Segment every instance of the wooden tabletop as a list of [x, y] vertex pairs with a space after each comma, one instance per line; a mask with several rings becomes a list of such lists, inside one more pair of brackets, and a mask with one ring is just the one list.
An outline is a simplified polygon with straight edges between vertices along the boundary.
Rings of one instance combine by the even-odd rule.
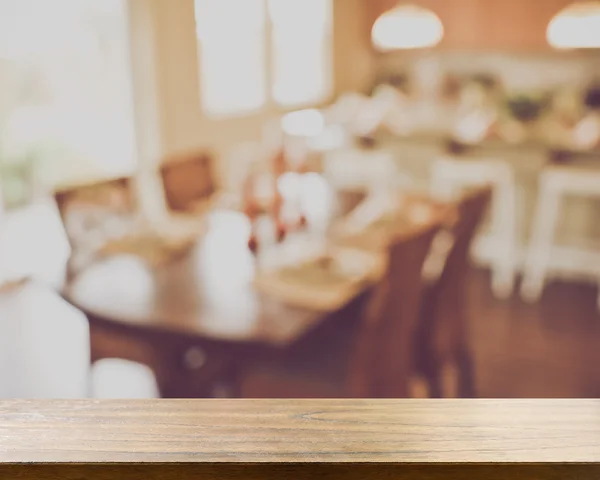
[[150, 267], [142, 259], [127, 255], [116, 255], [89, 265], [64, 290], [65, 297], [74, 305], [91, 316], [135, 328], [174, 332], [233, 342], [258, 342], [277, 346], [290, 344], [326, 316], [326, 312], [291, 306], [272, 296], [260, 292], [254, 285], [254, 279], [262, 264], [283, 262], [295, 245], [301, 250], [303, 246], [290, 240], [280, 245], [267, 245], [256, 256], [247, 248], [248, 222], [242, 213], [222, 211], [211, 214], [208, 230], [187, 254], [161, 267]]
[[[233, 341], [256, 341], [270, 343], [285, 343], [289, 338], [293, 338], [316, 316], [308, 312], [290, 308], [256, 291], [252, 285], [259, 260], [247, 248], [247, 222], [241, 213], [224, 212], [215, 216], [207, 234], [184, 256], [158, 268], [147, 265], [142, 259], [131, 256], [114, 256], [94, 263], [81, 272], [65, 289], [65, 297], [84, 312], [104, 319], [138, 328], [172, 331]], [[284, 315], [289, 319], [285, 323], [276, 321]]]
[[600, 463], [600, 401], [590, 400], [249, 400], [70, 401], [8, 401], [0, 403], [0, 462], [68, 462], [87, 463], [123, 462], [127, 463], [168, 462], [273, 462], [484, 463], [505, 462]]
[[[325, 184], [317, 183], [314, 196], [306, 207], [306, 214], [310, 217], [309, 230], [298, 235], [289, 235], [285, 242], [278, 245], [269, 240], [260, 245], [258, 254], [254, 255], [248, 248], [247, 242], [251, 230], [248, 220], [242, 213], [223, 209], [212, 212], [209, 216], [206, 232], [186, 254], [160, 267], [152, 267], [141, 259], [131, 255], [116, 255], [94, 262], [82, 270], [64, 289], [64, 297], [92, 318], [119, 324], [128, 328], [177, 333], [220, 341], [265, 344], [278, 347], [291, 344], [328, 316], [327, 312], [291, 306], [274, 297], [260, 292], [253, 283], [257, 270], [266, 264], [272, 265], [282, 262], [303, 248], [300, 244], [324, 242], [323, 223], [332, 212], [333, 191]], [[336, 203], [342, 202], [337, 194]]]

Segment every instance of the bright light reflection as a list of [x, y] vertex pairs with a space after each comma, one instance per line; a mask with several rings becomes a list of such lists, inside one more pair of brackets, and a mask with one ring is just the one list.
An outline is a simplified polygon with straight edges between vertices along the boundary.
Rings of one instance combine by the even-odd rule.
[[589, 116], [581, 121], [575, 126], [573, 133], [573, 138], [575, 147], [585, 149], [590, 149], [597, 145], [600, 139], [600, 119], [596, 116]]
[[0, 7], [2, 14], [0, 18], [0, 57], [11, 59], [21, 59], [26, 56], [37, 56], [59, 54], [76, 49], [82, 52], [95, 52], [98, 48], [97, 38], [87, 29], [87, 25], [82, 21], [85, 2], [77, 2], [77, 0], [12, 0], [1, 0]]
[[326, 224], [332, 212], [333, 206], [333, 194], [331, 189], [324, 177], [316, 173], [299, 174], [295, 173], [286, 173], [278, 180], [278, 189], [286, 201], [297, 205], [310, 223], [320, 225]]
[[0, 62], [2, 66], [3, 95], [10, 102], [0, 102], [1, 134], [0, 143], [5, 156], [17, 159], [35, 154], [39, 176], [43, 182], [50, 185], [72, 181], [83, 176], [112, 174], [116, 171], [132, 171], [135, 161], [134, 132], [130, 98], [128, 54], [123, 47], [127, 45], [127, 32], [126, 1], [119, 0], [0, 0]]
[[563, 10], [556, 16], [552, 20], [548, 25], [547, 36], [548, 43], [553, 47], [559, 49], [584, 48], [600, 48], [600, 1], [586, 1], [573, 4]]
[[234, 288], [248, 283], [254, 275], [254, 268], [252, 256], [247, 248], [246, 243], [251, 231], [250, 222], [246, 216], [237, 212], [217, 211], [209, 218], [208, 232], [204, 238], [201, 259], [204, 274], [207, 276], [206, 287], [210, 292], [221, 296]]
[[300, 199], [301, 207], [306, 216], [309, 223], [315, 224], [323, 226], [327, 223], [332, 213], [333, 201], [333, 193], [328, 183], [321, 175], [314, 173], [309, 173], [302, 176]]
[[275, 28], [284, 29], [303, 29], [307, 27], [318, 28], [325, 28], [331, 21], [331, 2], [322, 0], [268, 0], [268, 11]]
[[318, 135], [323, 132], [325, 125], [323, 114], [319, 111], [315, 109], [308, 109], [289, 113], [283, 116], [282, 121], [282, 128], [285, 134], [292, 136], [298, 136], [309, 137]]
[[203, 299], [209, 303], [214, 316], [206, 320], [202, 325], [218, 333], [225, 332], [243, 334], [253, 330], [255, 326], [255, 313], [259, 305], [256, 297], [249, 285], [255, 276], [255, 259], [247, 247], [247, 240], [250, 233], [250, 223], [246, 216], [237, 212], [217, 211], [209, 218], [209, 229], [202, 243], [199, 261], [202, 265], [200, 270], [203, 276], [202, 285], [204, 289]]
[[271, 50], [273, 90], [273, 98], [280, 106], [298, 106], [315, 103], [327, 97], [331, 90], [331, 45], [332, 0], [268, 0], [269, 13], [272, 23], [272, 46]]
[[289, 172], [282, 175], [278, 180], [278, 190], [281, 195], [287, 200], [293, 200], [298, 199], [302, 191], [302, 180], [300, 175], [293, 172]]
[[308, 140], [308, 144], [311, 149], [319, 151], [323, 151], [332, 150], [336, 148], [340, 148], [347, 144], [348, 140], [348, 136], [346, 130], [342, 127], [338, 125], [331, 125], [324, 130], [320, 135], [313, 137]]
[[197, 32], [199, 43], [199, 61], [201, 85], [200, 93], [203, 108], [209, 115], [220, 116], [247, 113], [260, 108], [266, 100], [266, 72], [265, 31], [266, 9], [263, 0], [195, 0]]
[[[137, 315], [147, 315], [146, 319], [152, 317], [151, 307], [154, 300], [156, 286], [149, 266], [140, 259], [133, 256], [125, 255], [112, 258], [102, 263], [95, 265], [90, 271], [89, 275], [84, 274], [78, 277], [78, 281], [74, 285], [74, 296], [83, 298], [92, 303], [90, 307], [96, 307], [93, 303], [96, 299], [100, 303], [96, 306], [103, 309], [113, 305], [117, 308], [119, 315], [129, 316], [134, 319], [144, 320]], [[106, 299], [111, 299], [111, 303], [107, 303]]]
[[399, 6], [383, 14], [374, 24], [372, 32], [372, 41], [375, 47], [381, 50], [410, 49], [430, 47], [439, 43], [443, 36], [444, 31], [442, 23], [437, 15], [430, 10], [414, 5], [407, 4]]
[[466, 115], [457, 122], [454, 131], [454, 135], [456, 139], [466, 143], [476, 143], [482, 141], [488, 133], [490, 127], [495, 119], [493, 114], [485, 112], [474, 111]]

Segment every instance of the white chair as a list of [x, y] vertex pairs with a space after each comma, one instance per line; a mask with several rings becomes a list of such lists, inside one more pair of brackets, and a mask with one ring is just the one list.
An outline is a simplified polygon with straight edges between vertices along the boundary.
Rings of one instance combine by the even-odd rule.
[[448, 156], [436, 159], [432, 166], [431, 190], [434, 196], [444, 200], [449, 200], [466, 187], [478, 186], [488, 184], [492, 185], [494, 189], [491, 216], [491, 233], [477, 240], [474, 247], [476, 251], [487, 250], [483, 255], [491, 263], [492, 277], [492, 289], [495, 296], [501, 299], [510, 297], [513, 291], [515, 278], [517, 247], [517, 192], [513, 169], [507, 162], [496, 159], [461, 159]]
[[[537, 301], [542, 295], [553, 247], [554, 236], [559, 215], [561, 202], [567, 196], [592, 197], [590, 198], [600, 197], [600, 170], [560, 166], [549, 167], [540, 174], [538, 199], [531, 236], [526, 259], [521, 290], [521, 295], [524, 300], [531, 302]], [[598, 266], [596, 273], [600, 279], [600, 266]], [[598, 308], [600, 308], [600, 293], [598, 299]]]

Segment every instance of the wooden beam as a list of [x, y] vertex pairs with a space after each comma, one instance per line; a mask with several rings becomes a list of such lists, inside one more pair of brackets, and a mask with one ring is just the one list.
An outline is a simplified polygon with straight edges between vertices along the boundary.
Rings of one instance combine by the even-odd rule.
[[363, 479], [378, 478], [421, 479], [478, 479], [495, 480], [517, 478], [525, 480], [600, 479], [600, 400], [262, 400], [36, 401], [0, 402], [0, 479], [172, 479], [279, 479], [284, 478]]

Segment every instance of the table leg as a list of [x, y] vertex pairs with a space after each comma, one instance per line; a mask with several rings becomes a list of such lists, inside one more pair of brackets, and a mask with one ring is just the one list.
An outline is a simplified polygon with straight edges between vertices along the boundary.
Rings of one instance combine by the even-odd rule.
[[223, 396], [225, 391], [231, 392], [226, 396], [234, 396], [238, 393], [237, 380], [237, 370], [233, 368], [233, 352], [221, 345], [203, 344], [189, 338], [152, 332], [144, 332], [112, 326], [104, 322], [97, 321], [92, 318], [90, 322], [91, 356], [92, 363], [107, 358], [118, 358], [140, 363], [149, 367], [155, 376], [160, 393], [162, 398], [211, 398], [217, 396]]

